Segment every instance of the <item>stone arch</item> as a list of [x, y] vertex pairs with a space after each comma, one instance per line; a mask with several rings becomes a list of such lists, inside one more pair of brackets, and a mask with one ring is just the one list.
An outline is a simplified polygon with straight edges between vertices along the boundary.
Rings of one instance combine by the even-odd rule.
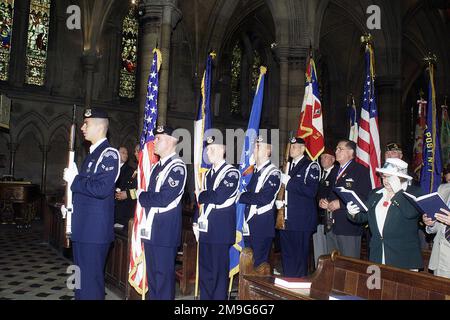
[[18, 130], [16, 136], [15, 141], [17, 141], [19, 145], [19, 149], [20, 147], [20, 143], [23, 138], [28, 134], [31, 133], [32, 135], [39, 144], [39, 145], [43, 145], [47, 140], [44, 134], [47, 131], [46, 128], [43, 128], [38, 124], [32, 120], [31, 120], [22, 124]]

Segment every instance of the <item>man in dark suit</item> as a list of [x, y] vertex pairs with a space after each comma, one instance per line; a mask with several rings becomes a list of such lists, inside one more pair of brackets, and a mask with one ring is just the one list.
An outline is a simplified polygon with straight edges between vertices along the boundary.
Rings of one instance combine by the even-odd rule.
[[136, 196], [135, 192], [137, 185], [136, 172], [128, 163], [128, 151], [126, 147], [122, 146], [119, 148], [120, 158], [120, 174], [116, 183], [115, 204], [115, 222], [120, 225], [114, 225], [121, 228], [127, 229], [129, 219], [134, 216], [134, 212], [136, 203]]
[[152, 166], [147, 191], [137, 190], [137, 197], [141, 206], [145, 208], [146, 216], [140, 227], [141, 231], [141, 238], [144, 243], [146, 267], [148, 277], [149, 291], [148, 299], [155, 300], [173, 300], [175, 296], [175, 261], [178, 247], [181, 243], [182, 213], [182, 205], [181, 201], [186, 181], [186, 165], [175, 153], [178, 137], [173, 136], [174, 129], [164, 126], [159, 126], [153, 130], [155, 147], [154, 151], [160, 158], [157, 164]]
[[206, 152], [208, 159], [212, 166], [205, 176], [202, 190], [198, 196], [198, 202], [201, 206], [199, 215], [195, 220], [193, 228], [199, 243], [199, 272], [200, 300], [225, 300], [227, 296], [229, 273], [229, 247], [235, 243], [236, 229], [236, 207], [235, 203], [238, 193], [240, 174], [238, 170], [225, 162], [225, 146], [212, 137], [208, 137]]
[[113, 225], [114, 221], [114, 186], [119, 174], [119, 152], [110, 146], [106, 138], [109, 122], [106, 112], [99, 109], [86, 109], [84, 116], [84, 121], [81, 129], [86, 140], [91, 142], [90, 151], [83, 163], [79, 173], [75, 163], [70, 164], [64, 171], [64, 179], [70, 187], [73, 193], [73, 202], [74, 212], [72, 218], [72, 242], [74, 262], [80, 269], [81, 287], [75, 290], [75, 299], [103, 300], [105, 296], [104, 279], [104, 269], [107, 255], [110, 244], [114, 239]]
[[336, 163], [335, 153], [330, 148], [326, 148], [320, 157], [320, 161], [322, 169], [317, 196], [317, 200], [319, 205], [318, 214], [318, 222], [317, 231], [313, 236], [314, 253], [315, 265], [317, 266], [318, 259], [321, 255], [329, 253], [326, 244], [326, 238], [325, 233], [329, 231], [331, 226], [328, 218], [329, 216], [327, 208], [327, 202], [336, 178], [339, 167]]
[[[328, 251], [339, 250], [342, 255], [360, 259], [362, 226], [347, 219], [347, 210], [345, 205], [333, 191], [329, 197], [329, 199], [322, 202], [321, 207], [327, 207], [327, 210], [331, 212], [334, 222], [331, 231], [327, 233], [327, 243]], [[352, 190], [360, 197], [362, 201], [366, 201], [368, 194], [371, 189], [371, 185], [369, 173], [369, 169], [358, 163], [354, 159], [356, 152], [356, 144], [352, 141], [345, 139], [341, 139], [336, 148], [336, 159], [339, 164], [339, 169], [335, 180], [334, 187], [343, 187], [347, 189]]]
[[[317, 162], [313, 162], [304, 155], [306, 149], [305, 142], [302, 138], [295, 138], [291, 139], [290, 154], [291, 160], [289, 174], [281, 174], [281, 181], [286, 187], [285, 198], [284, 203], [287, 207], [285, 219], [285, 229], [280, 231], [280, 241], [282, 257], [283, 275], [287, 277], [302, 277], [307, 275], [310, 243], [311, 236], [317, 227], [317, 213], [316, 196], [319, 184], [320, 174], [320, 168]], [[276, 203], [277, 208], [281, 208], [284, 202], [278, 199]]]
[[239, 197], [239, 202], [246, 204], [244, 226], [244, 236], [245, 246], [249, 247], [253, 250], [254, 266], [256, 270], [264, 263], [268, 263], [270, 251], [275, 233], [275, 224], [274, 203], [280, 187], [280, 177], [281, 173], [276, 166], [271, 163], [270, 159], [272, 147], [269, 133], [267, 138], [260, 136], [256, 140], [254, 153], [256, 164], [252, 177], [244, 192]]

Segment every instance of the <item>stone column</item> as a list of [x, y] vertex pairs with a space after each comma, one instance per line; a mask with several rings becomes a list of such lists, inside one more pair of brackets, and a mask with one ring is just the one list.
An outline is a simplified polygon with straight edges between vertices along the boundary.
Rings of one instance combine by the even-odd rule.
[[279, 62], [280, 74], [280, 79], [279, 108], [279, 118], [280, 140], [280, 156], [283, 157], [284, 149], [286, 143], [289, 130], [288, 125], [288, 119], [289, 115], [288, 112], [289, 74], [288, 52], [287, 48], [275, 48], [274, 51], [277, 58]]
[[91, 105], [92, 99], [94, 72], [98, 61], [98, 57], [95, 51], [85, 51], [81, 59], [83, 69], [85, 73], [84, 78], [85, 76], [85, 97], [84, 104], [85, 108], [90, 107]]
[[10, 170], [9, 174], [13, 176], [14, 176], [15, 157], [19, 144], [15, 143], [14, 143], [8, 143], [8, 148], [10, 151]]
[[139, 121], [140, 131], [142, 130], [143, 116], [147, 92], [147, 84], [150, 67], [153, 56], [152, 52], [156, 45], [160, 48], [162, 56], [162, 62], [159, 77], [158, 110], [158, 124], [165, 124], [167, 116], [168, 88], [169, 81], [170, 43], [172, 30], [181, 18], [181, 12], [177, 7], [178, 0], [164, 0], [154, 1], [146, 0], [140, 6], [140, 11], [142, 14], [140, 19], [142, 35], [140, 39], [140, 55], [139, 59], [140, 67], [140, 76], [141, 82], [139, 93], [139, 98], [140, 112]]
[[42, 153], [42, 161], [41, 180], [41, 193], [45, 195], [46, 191], [46, 185], [47, 165], [47, 159], [48, 153], [50, 150], [50, 146], [48, 145], [39, 145], [39, 147]]

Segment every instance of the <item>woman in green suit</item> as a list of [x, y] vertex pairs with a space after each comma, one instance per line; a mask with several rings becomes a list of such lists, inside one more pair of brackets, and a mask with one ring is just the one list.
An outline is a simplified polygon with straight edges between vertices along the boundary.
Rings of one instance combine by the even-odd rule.
[[408, 181], [412, 179], [407, 173], [408, 164], [401, 159], [393, 158], [387, 158], [383, 168], [376, 169], [381, 175], [383, 183], [383, 187], [372, 190], [368, 197], [366, 204], [369, 212], [363, 212], [355, 205], [351, 202], [347, 203], [348, 217], [351, 221], [359, 223], [364, 223], [368, 222], [372, 236], [370, 242], [370, 253], [369, 260], [376, 263], [390, 265], [399, 268], [414, 270], [419, 269], [423, 267], [423, 260], [421, 254], [420, 241], [418, 235], [418, 221], [420, 214], [406, 197], [403, 193], [405, 191], [416, 196], [421, 195], [421, 190], [416, 187], [408, 185]]

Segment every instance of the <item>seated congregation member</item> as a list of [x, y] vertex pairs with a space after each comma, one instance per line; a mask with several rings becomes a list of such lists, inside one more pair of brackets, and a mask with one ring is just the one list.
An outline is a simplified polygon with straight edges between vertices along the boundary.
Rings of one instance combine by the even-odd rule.
[[272, 149], [270, 138], [270, 133], [267, 138], [260, 136], [256, 139], [254, 154], [256, 162], [256, 166], [250, 181], [246, 188], [245, 192], [241, 193], [239, 197], [239, 203], [246, 204], [244, 226], [244, 236], [245, 246], [253, 249], [254, 266], [257, 270], [260, 265], [268, 262], [273, 239], [275, 235], [275, 222], [274, 203], [280, 187], [280, 178], [281, 172], [277, 168], [270, 160]]
[[[327, 249], [331, 252], [337, 250], [343, 255], [360, 259], [361, 245], [361, 237], [363, 230], [362, 226], [347, 219], [347, 211], [345, 205], [333, 191], [326, 202], [327, 206], [327, 210], [331, 213], [333, 223], [330, 231], [326, 233], [327, 241]], [[356, 143], [347, 139], [343, 139], [338, 142], [335, 153], [337, 162], [339, 163], [339, 169], [334, 183], [335, 187], [343, 187], [347, 189], [353, 190], [364, 202], [371, 188], [369, 169], [360, 164], [355, 161], [356, 149]]]
[[201, 206], [200, 215], [194, 220], [193, 229], [199, 244], [199, 284], [201, 300], [226, 300], [229, 281], [229, 249], [235, 243], [236, 231], [236, 207], [235, 203], [238, 193], [240, 174], [238, 170], [225, 162], [225, 146], [212, 137], [208, 137], [206, 151], [208, 159], [212, 166], [205, 175], [202, 189], [198, 195], [198, 202]]
[[175, 151], [179, 139], [173, 135], [173, 129], [166, 126], [159, 126], [153, 130], [154, 137], [154, 152], [161, 158], [151, 169], [148, 187], [146, 192], [138, 189], [137, 194], [140, 205], [145, 208], [146, 218], [141, 226], [141, 236], [144, 244], [149, 290], [148, 299], [155, 300], [170, 300], [175, 298], [175, 261], [178, 247], [181, 243], [182, 213], [181, 199], [183, 194], [186, 181], [186, 167], [184, 162], [177, 156]]
[[322, 168], [322, 172], [317, 195], [317, 199], [319, 207], [318, 210], [318, 222], [317, 231], [313, 236], [314, 258], [316, 267], [320, 256], [328, 253], [325, 233], [329, 231], [332, 225], [330, 222], [328, 210], [327, 211], [329, 197], [333, 187], [339, 167], [335, 162], [336, 161], [335, 154], [331, 149], [326, 148], [320, 156], [320, 163]]
[[420, 214], [407, 197], [402, 193], [405, 191], [416, 196], [422, 195], [421, 189], [407, 184], [413, 178], [407, 174], [408, 164], [402, 160], [397, 158], [388, 158], [382, 168], [377, 168], [376, 171], [381, 173], [383, 186], [373, 190], [369, 193], [368, 200], [364, 202], [368, 208], [368, 212], [360, 212], [359, 208], [351, 202], [347, 203], [348, 214], [348, 218], [352, 221], [359, 223], [364, 223], [368, 221], [372, 236], [370, 242], [370, 251], [369, 260], [381, 264], [386, 264], [399, 268], [416, 270], [423, 267], [417, 220]]
[[127, 229], [129, 219], [134, 216], [134, 212], [136, 203], [136, 198], [137, 176], [136, 172], [128, 163], [128, 151], [126, 147], [123, 146], [119, 148], [120, 158], [120, 172], [118, 180], [116, 181], [115, 204], [115, 221], [118, 225], [114, 226]]
[[[435, 214], [436, 220], [433, 220], [425, 215], [423, 216], [423, 220], [426, 225], [426, 231], [430, 234], [435, 234], [431, 255], [428, 268], [434, 271], [434, 275], [450, 278], [450, 211], [441, 208], [441, 212]], [[446, 204], [450, 207], [450, 183], [444, 183], [438, 188], [438, 192]], [[450, 174], [450, 170], [443, 173], [446, 174]]]
[[[284, 203], [287, 207], [285, 219], [285, 229], [280, 231], [280, 240], [282, 259], [283, 275], [286, 277], [302, 277], [307, 275], [308, 271], [309, 250], [311, 237], [317, 226], [317, 213], [316, 196], [319, 184], [320, 172], [320, 168], [317, 162], [312, 162], [308, 157], [304, 155], [306, 149], [305, 142], [302, 138], [294, 138], [291, 139], [290, 154], [292, 160], [288, 174], [281, 174], [281, 181], [286, 187]], [[278, 199], [276, 202], [277, 208], [281, 208], [284, 202]]]

